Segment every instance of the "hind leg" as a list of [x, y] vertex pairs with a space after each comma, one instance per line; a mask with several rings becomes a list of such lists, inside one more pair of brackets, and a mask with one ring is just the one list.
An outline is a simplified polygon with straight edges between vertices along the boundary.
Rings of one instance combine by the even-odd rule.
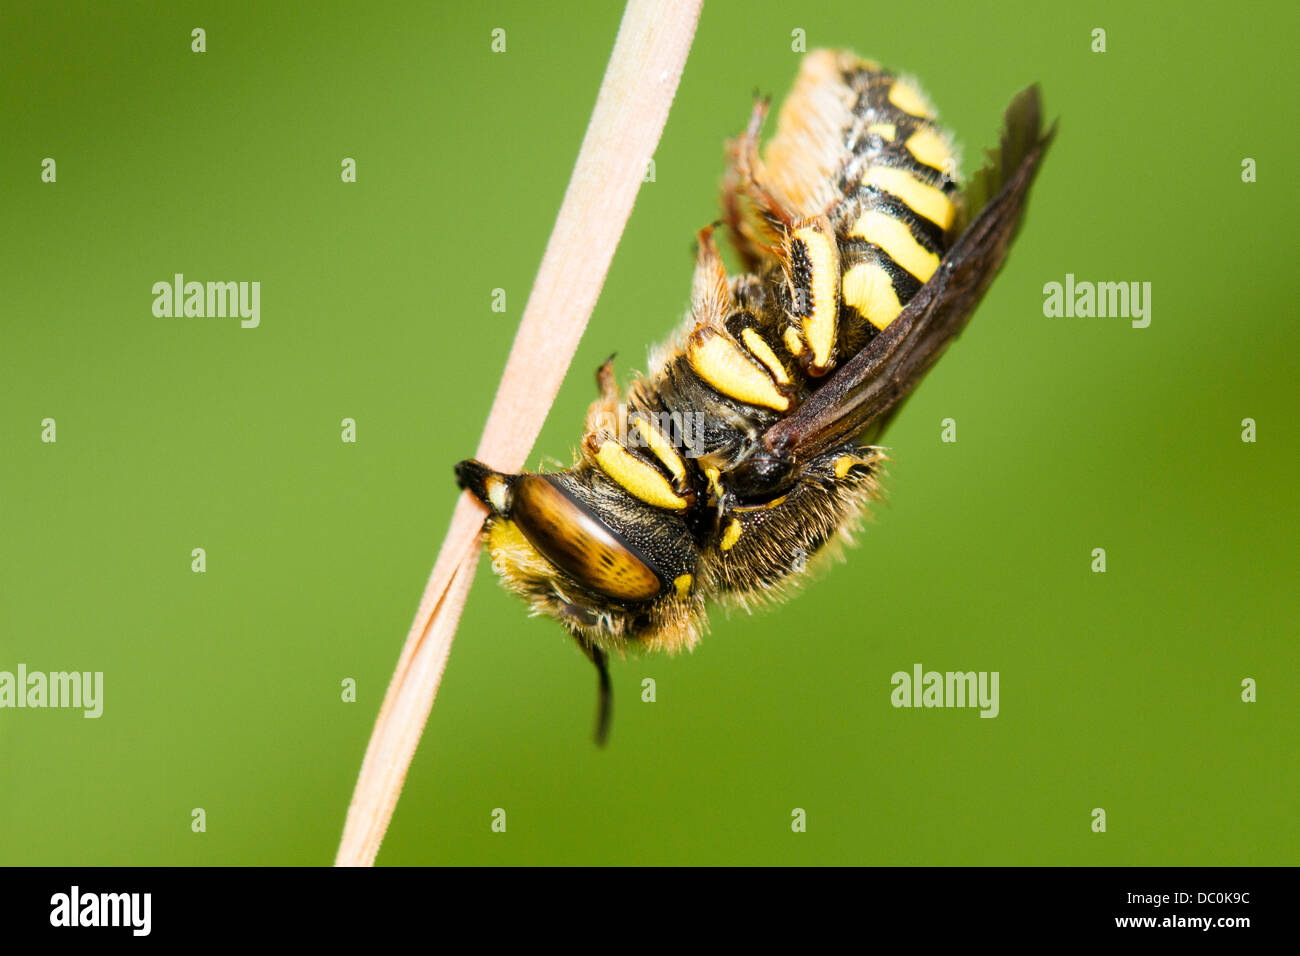
[[757, 272], [773, 259], [784, 227], [791, 222], [792, 216], [761, 182], [762, 166], [759, 154], [759, 140], [762, 126], [770, 105], [770, 99], [758, 98], [755, 103], [745, 134], [729, 144], [729, 159], [722, 192], [722, 210], [733, 244], [746, 272]]

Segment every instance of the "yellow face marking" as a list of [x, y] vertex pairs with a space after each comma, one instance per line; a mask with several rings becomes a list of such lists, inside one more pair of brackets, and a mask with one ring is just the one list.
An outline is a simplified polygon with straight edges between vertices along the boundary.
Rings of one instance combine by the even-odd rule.
[[786, 328], [783, 334], [783, 341], [788, 351], [794, 356], [799, 356], [803, 351], [803, 343], [796, 329], [792, 326]]
[[615, 440], [605, 440], [596, 452], [596, 461], [603, 471], [613, 480], [638, 499], [651, 505], [671, 510], [684, 510], [689, 502], [675, 493], [667, 479], [652, 466], [634, 456]]
[[933, 113], [920, 92], [913, 86], [903, 81], [896, 81], [892, 86], [889, 93], [889, 101], [901, 111], [917, 117], [932, 119]]
[[677, 596], [684, 599], [689, 595], [693, 582], [693, 575], [686, 573], [681, 575], [674, 580], [674, 584]]
[[938, 267], [939, 257], [922, 247], [913, 236], [905, 224], [878, 210], [871, 210], [862, 215], [852, 227], [851, 235], [865, 240], [878, 246], [897, 263], [922, 282], [926, 282]]
[[951, 226], [955, 213], [955, 206], [941, 190], [925, 183], [903, 169], [877, 166], [869, 171], [865, 179], [866, 184], [883, 190], [899, 198], [915, 212], [946, 230]]
[[906, 147], [918, 161], [927, 166], [943, 171], [953, 158], [952, 150], [944, 138], [930, 128], [922, 128], [911, 135], [906, 142]]
[[553, 568], [532, 545], [514, 522], [496, 517], [488, 522], [487, 545], [497, 572], [511, 576], [534, 577], [543, 577], [553, 573]]
[[639, 415], [633, 418], [633, 426], [653, 453], [668, 469], [679, 486], [685, 476], [685, 464], [680, 456], [655, 425]]
[[701, 378], [721, 393], [744, 403], [768, 407], [780, 411], [786, 411], [790, 400], [778, 390], [769, 373], [747, 358], [737, 345], [729, 339], [709, 330], [703, 330], [693, 335], [688, 347], [688, 359], [692, 367]]
[[878, 262], [865, 262], [854, 265], [843, 277], [844, 301], [855, 308], [876, 328], [883, 330], [897, 317], [902, 308], [889, 275]]
[[867, 130], [868, 134], [878, 135], [886, 141], [892, 142], [896, 136], [896, 128], [894, 123], [875, 123], [868, 125]]
[[811, 288], [812, 302], [804, 305], [810, 310], [802, 319], [804, 337], [812, 352], [812, 370], [823, 370], [829, 367], [830, 358], [836, 339], [836, 316], [839, 272], [838, 263], [838, 247], [833, 237], [815, 224], [794, 229], [793, 239], [804, 243], [811, 272]]
[[742, 333], [742, 340], [747, 349], [767, 367], [776, 381], [781, 385], [789, 384], [790, 380], [786, 370], [765, 340], [752, 328], [745, 328]]
[[484, 483], [484, 488], [491, 506], [498, 514], [506, 511], [506, 495], [507, 487], [503, 478], [495, 473], [487, 477]]
[[739, 521], [733, 518], [727, 526], [722, 537], [720, 545], [721, 550], [726, 551], [731, 549], [740, 538], [743, 530]]

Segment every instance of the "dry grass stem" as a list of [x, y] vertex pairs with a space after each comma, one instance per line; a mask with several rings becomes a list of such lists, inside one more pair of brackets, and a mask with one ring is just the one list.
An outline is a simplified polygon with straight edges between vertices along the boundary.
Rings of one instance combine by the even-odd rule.
[[[629, 0], [565, 197], [526, 306], [476, 456], [503, 472], [521, 470], [557, 393], [596, 302], [643, 177], [661, 135], [692, 41], [703, 0]], [[348, 812], [335, 865], [372, 865], [393, 814], [405, 777], [433, 704], [477, 563], [479, 533], [486, 511], [466, 493], [457, 506], [377, 718]]]

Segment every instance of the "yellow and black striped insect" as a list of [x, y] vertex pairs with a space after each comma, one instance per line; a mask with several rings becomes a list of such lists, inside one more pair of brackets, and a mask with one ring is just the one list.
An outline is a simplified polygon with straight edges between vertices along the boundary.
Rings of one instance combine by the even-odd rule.
[[1005, 259], [1052, 131], [1043, 132], [1037, 88], [1019, 93], [1007, 111], [1000, 145], [963, 191], [958, 185], [953, 143], [916, 85], [845, 51], [810, 52], [780, 113], [776, 134], [760, 156], [758, 140], [767, 105], [759, 101], [744, 136], [732, 143], [722, 206], [746, 273], [726, 275], [709, 227], [700, 232], [690, 314], [670, 344], [652, 353], [649, 375], [634, 379], [622, 403], [609, 361], [597, 372], [599, 390], [575, 464], [563, 472], [509, 475], [470, 459], [457, 465], [458, 482], [489, 506], [486, 542], [503, 584], [566, 627], [598, 668], [601, 692], [597, 737], [603, 739], [610, 712], [607, 653], [690, 648], [701, 638], [710, 599], [745, 606], [783, 598], [813, 560], [850, 535], [877, 489], [884, 453], [875, 443], [910, 392], [965, 324]]

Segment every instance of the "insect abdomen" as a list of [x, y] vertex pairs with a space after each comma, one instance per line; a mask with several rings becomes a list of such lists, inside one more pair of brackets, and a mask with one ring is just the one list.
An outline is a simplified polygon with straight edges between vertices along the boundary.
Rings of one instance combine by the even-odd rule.
[[[782, 110], [776, 135], [758, 159], [756, 123], [739, 143], [734, 187], [760, 214], [749, 227], [750, 235], [785, 235], [779, 253], [791, 326], [775, 330], [786, 351], [814, 379], [823, 377], [889, 325], [937, 268], [958, 232], [957, 175], [953, 145], [925, 98], [909, 81], [845, 51], [818, 51], [806, 57], [794, 90]], [[761, 243], [751, 256], [762, 259]]]
[[957, 211], [953, 196], [957, 188], [954, 151], [947, 133], [936, 125], [933, 110], [914, 86], [891, 73], [865, 64], [842, 72], [846, 85], [854, 91], [852, 127], [846, 132], [846, 144], [852, 157], [839, 174], [839, 183], [844, 197], [831, 213], [840, 241], [842, 303], [846, 312], [839, 323], [850, 355], [893, 321], [919, 288], [931, 277], [951, 243]]

